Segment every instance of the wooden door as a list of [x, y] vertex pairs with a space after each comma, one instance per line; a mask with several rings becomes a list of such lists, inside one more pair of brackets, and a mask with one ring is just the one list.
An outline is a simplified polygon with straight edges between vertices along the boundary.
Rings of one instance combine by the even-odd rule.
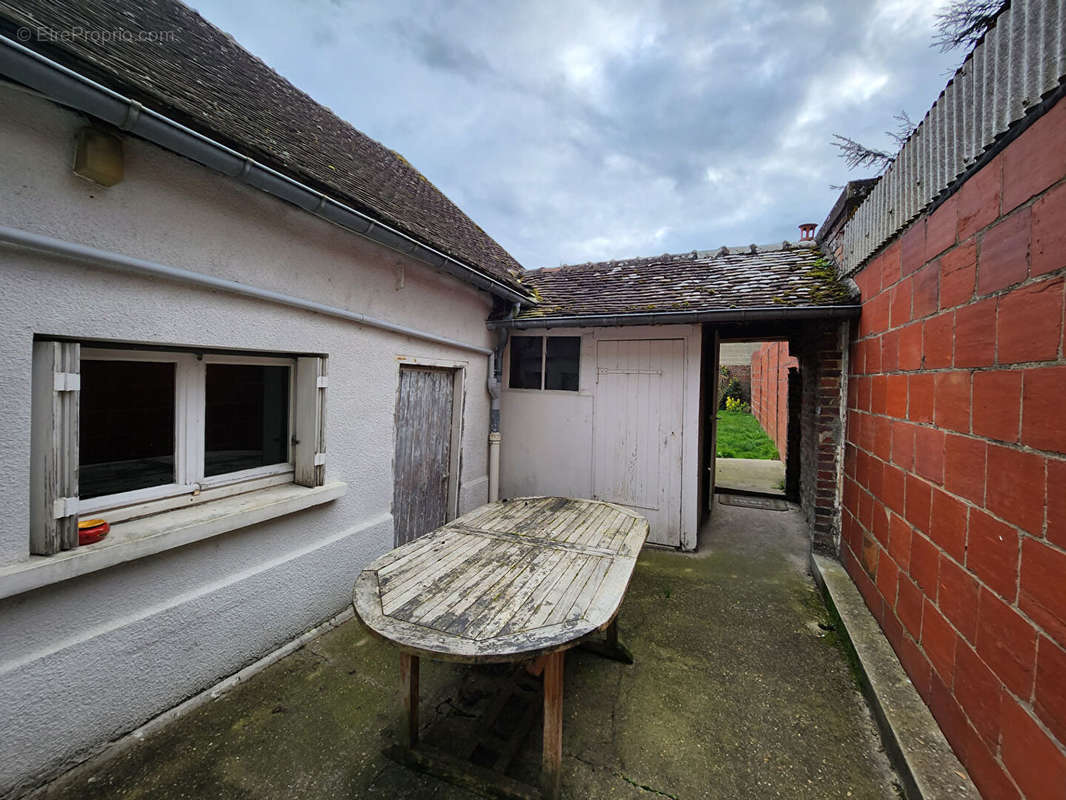
[[627, 506], [646, 516], [650, 524], [649, 542], [680, 547], [684, 354], [684, 341], [679, 339], [663, 340], [604, 340], [597, 343], [597, 382], [595, 396], [593, 446], [594, 476], [594, 498]]
[[435, 529], [447, 521], [451, 480], [454, 397], [454, 371], [445, 369], [401, 365], [396, 418], [393, 514], [396, 546], [401, 545]]

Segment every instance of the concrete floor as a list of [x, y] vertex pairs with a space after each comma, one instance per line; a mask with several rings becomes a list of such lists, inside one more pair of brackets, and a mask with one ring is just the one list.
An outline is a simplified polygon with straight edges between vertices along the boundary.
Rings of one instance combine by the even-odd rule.
[[785, 464], [778, 460], [760, 459], [716, 458], [715, 486], [719, 487], [784, 495]]
[[[578, 651], [568, 655], [566, 665], [563, 793], [567, 798], [899, 798], [896, 782], [843, 652], [827, 624], [826, 610], [806, 571], [807, 533], [799, 512], [762, 511], [715, 504], [713, 522], [702, 534], [698, 555], [649, 548], [642, 554], [620, 616], [620, 634], [637, 659], [630, 667]], [[390, 762], [380, 752], [399, 735], [398, 655], [353, 621], [333, 630], [223, 696], [199, 708], [107, 762], [54, 785], [44, 796], [52, 798], [265, 798], [472, 798], [467, 792]], [[423, 718], [426, 737], [447, 746], [463, 739], [508, 669], [427, 663], [423, 667]], [[516, 778], [535, 781], [540, 741], [535, 727], [511, 771]]]

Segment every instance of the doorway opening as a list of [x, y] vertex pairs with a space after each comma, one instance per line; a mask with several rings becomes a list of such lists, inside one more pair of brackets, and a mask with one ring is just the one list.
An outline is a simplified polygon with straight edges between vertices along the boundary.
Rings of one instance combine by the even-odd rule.
[[716, 347], [707, 348], [707, 398], [704, 427], [712, 432], [707, 445], [706, 469], [710, 472], [708, 481], [715, 494], [784, 499], [796, 499], [798, 495], [798, 474], [800, 387], [798, 358], [790, 352], [787, 338], [761, 339], [721, 339], [716, 334]]

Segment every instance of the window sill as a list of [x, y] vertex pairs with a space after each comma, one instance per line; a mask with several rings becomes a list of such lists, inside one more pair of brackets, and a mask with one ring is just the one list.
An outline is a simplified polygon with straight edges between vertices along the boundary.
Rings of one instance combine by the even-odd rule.
[[266, 488], [197, 505], [115, 524], [102, 542], [49, 556], [30, 556], [27, 561], [0, 567], [0, 598], [11, 596], [239, 529], [335, 500], [346, 492], [347, 483], [332, 482], [320, 487], [310, 488], [289, 484]]

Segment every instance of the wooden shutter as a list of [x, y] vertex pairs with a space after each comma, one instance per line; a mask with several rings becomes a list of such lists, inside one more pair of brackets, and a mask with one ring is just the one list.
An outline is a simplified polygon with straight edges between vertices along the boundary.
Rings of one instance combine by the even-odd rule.
[[48, 341], [38, 341], [33, 346], [31, 430], [30, 549], [31, 554], [47, 555], [77, 547], [80, 378], [80, 345], [76, 343]]
[[323, 357], [299, 357], [297, 361], [294, 424], [294, 483], [310, 487], [323, 486], [325, 474], [325, 396], [328, 383], [327, 372], [327, 359]]

